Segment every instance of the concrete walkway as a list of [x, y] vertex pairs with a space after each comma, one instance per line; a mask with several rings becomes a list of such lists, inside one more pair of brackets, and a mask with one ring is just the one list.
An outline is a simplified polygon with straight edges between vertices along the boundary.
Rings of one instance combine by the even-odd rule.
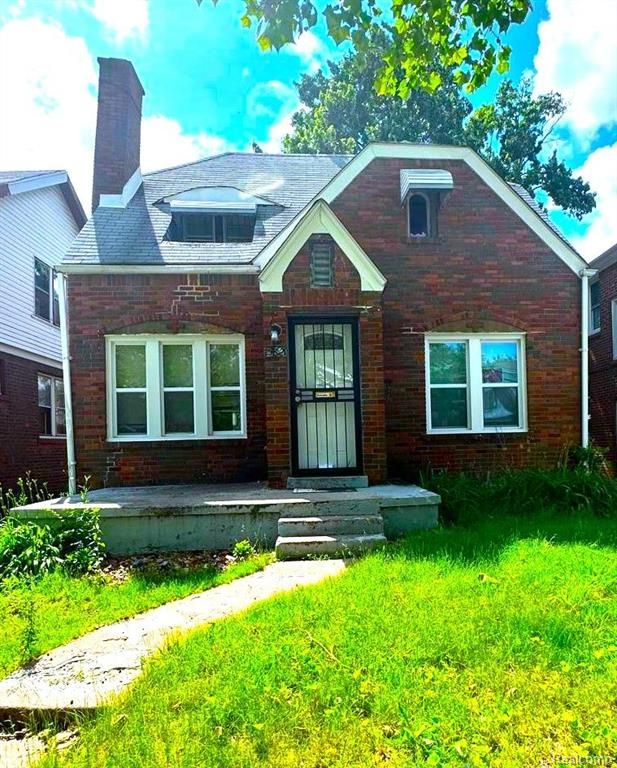
[[140, 674], [144, 657], [159, 649], [170, 636], [241, 611], [258, 602], [294, 588], [313, 584], [344, 570], [343, 560], [277, 562], [266, 567], [263, 571], [159, 607], [122, 621], [98, 629], [44, 655], [31, 667], [19, 670], [0, 682], [0, 719], [21, 718], [35, 714], [50, 715], [95, 709], [113, 695], [121, 692]]

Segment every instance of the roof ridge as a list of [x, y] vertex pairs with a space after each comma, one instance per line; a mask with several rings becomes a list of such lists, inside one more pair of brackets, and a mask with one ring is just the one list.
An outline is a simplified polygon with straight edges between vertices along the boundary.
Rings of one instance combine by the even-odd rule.
[[197, 160], [179, 164], [159, 169], [142, 174], [142, 177], [150, 176], [156, 174], [181, 168], [205, 162], [221, 157], [229, 155], [238, 154], [238, 153], [231, 151], [227, 151], [204, 157]]

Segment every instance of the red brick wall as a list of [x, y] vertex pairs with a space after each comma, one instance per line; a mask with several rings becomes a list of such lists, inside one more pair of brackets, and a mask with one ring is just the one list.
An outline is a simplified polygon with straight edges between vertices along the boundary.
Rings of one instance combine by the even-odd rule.
[[37, 373], [62, 377], [61, 370], [18, 357], [0, 353], [0, 442], [0, 484], [4, 489], [15, 488], [18, 477], [24, 477], [28, 471], [34, 479], [47, 483], [52, 492], [63, 492], [67, 489], [66, 470], [66, 443], [64, 439], [39, 437], [39, 422]]
[[617, 405], [617, 360], [613, 360], [613, 348], [611, 308], [612, 300], [617, 298], [617, 263], [605, 269], [600, 273], [601, 331], [590, 337], [590, 435], [598, 445], [609, 449], [609, 458], [613, 463], [617, 463], [616, 409]]
[[[345, 314], [358, 315], [361, 380], [362, 442], [363, 468], [372, 483], [382, 482], [386, 477], [386, 463], [384, 423], [383, 356], [381, 295], [361, 291], [359, 274], [339, 249], [335, 248], [334, 271], [334, 286], [330, 288], [310, 288], [309, 247], [305, 244], [283, 275], [283, 293], [268, 293], [263, 295], [264, 334], [268, 336], [271, 323], [277, 323], [283, 330], [282, 346], [288, 347], [287, 324], [290, 315], [310, 315]], [[268, 433], [268, 466], [270, 483], [277, 485], [284, 484], [289, 473], [291, 459], [288, 357], [277, 357], [266, 360], [266, 402]]]
[[[91, 474], [93, 486], [202, 481], [207, 482], [250, 480], [265, 477], [265, 444], [263, 386], [264, 375], [261, 301], [255, 278], [248, 276], [169, 275], [69, 276], [69, 293], [72, 369], [77, 467], [78, 475]], [[105, 334], [140, 332], [237, 332], [245, 334], [248, 438], [145, 442], [106, 442]]]
[[[580, 280], [479, 178], [465, 163], [453, 161], [421, 161], [379, 159], [372, 162], [331, 205], [335, 212], [388, 279], [383, 298], [383, 319], [388, 469], [391, 476], [412, 476], [423, 466], [457, 469], [479, 469], [507, 465], [525, 465], [555, 461], [563, 444], [580, 440]], [[440, 328], [454, 331], [519, 330], [527, 332], [527, 358], [529, 431], [525, 434], [481, 435], [426, 435], [423, 331]], [[453, 173], [454, 187], [439, 212], [439, 234], [438, 238], [408, 241], [406, 211], [401, 207], [399, 170], [416, 166], [444, 168]]]

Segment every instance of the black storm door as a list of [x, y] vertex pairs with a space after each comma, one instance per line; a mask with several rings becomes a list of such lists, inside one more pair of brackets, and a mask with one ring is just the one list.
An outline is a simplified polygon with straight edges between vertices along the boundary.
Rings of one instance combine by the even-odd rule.
[[294, 475], [341, 475], [358, 473], [361, 469], [361, 432], [360, 381], [357, 318], [327, 318], [290, 318], [289, 325], [291, 417], [292, 443], [292, 471]]

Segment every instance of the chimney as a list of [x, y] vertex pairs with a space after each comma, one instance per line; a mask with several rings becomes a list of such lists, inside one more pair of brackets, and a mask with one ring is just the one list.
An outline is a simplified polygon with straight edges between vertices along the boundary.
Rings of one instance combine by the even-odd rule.
[[[99, 81], [97, 121], [95, 149], [92, 206], [93, 211], [98, 207], [101, 195], [121, 195], [126, 184], [140, 167], [140, 144], [142, 99], [144, 91], [131, 62], [127, 60], [112, 58], [98, 58], [100, 68]], [[123, 206], [128, 202], [119, 197], [116, 205]]]

